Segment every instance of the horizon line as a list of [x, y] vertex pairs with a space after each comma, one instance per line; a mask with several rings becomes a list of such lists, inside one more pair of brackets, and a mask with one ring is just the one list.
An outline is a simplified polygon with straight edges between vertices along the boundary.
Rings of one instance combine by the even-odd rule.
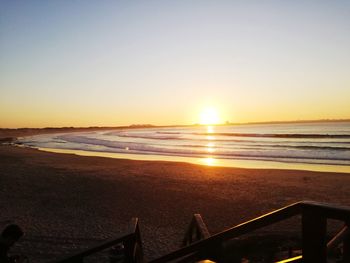
[[231, 122], [227, 121], [224, 123], [216, 124], [212, 124], [208, 125], [196, 123], [192, 124], [186, 124], [166, 125], [144, 124], [132, 124], [128, 125], [110, 126], [60, 126], [56, 127], [52, 126], [39, 128], [40, 127], [30, 127], [10, 128], [6, 128], [0, 127], [0, 130], [12, 130], [35, 129], [91, 129], [103, 129], [126, 128], [140, 128], [163, 127], [177, 127], [200, 126], [221, 126], [238, 125], [261, 124], [277, 124], [300, 123], [310, 123], [333, 122], [350, 122], [350, 117], [345, 119], [322, 119], [302, 120], [280, 121], [269, 121], [247, 122]]

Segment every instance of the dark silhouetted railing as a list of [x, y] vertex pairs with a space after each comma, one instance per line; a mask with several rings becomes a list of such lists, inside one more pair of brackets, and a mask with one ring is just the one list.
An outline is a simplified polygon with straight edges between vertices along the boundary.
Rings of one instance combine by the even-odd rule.
[[[304, 201], [293, 204], [243, 223], [211, 236], [199, 213], [194, 215], [183, 240], [183, 247], [166, 255], [151, 261], [151, 263], [176, 262], [193, 262], [203, 259], [208, 259], [222, 263], [222, 253], [234, 253], [234, 251], [227, 251], [223, 252], [222, 247], [225, 242], [258, 229], [265, 227], [297, 215], [301, 215], [302, 233], [302, 255], [280, 261], [279, 263], [295, 262], [314, 263], [327, 263], [327, 253], [331, 250], [335, 248], [341, 243], [343, 244], [343, 262], [350, 262], [350, 208], [346, 207], [331, 205], [309, 201]], [[137, 218], [133, 218], [131, 224], [129, 231], [124, 235], [118, 238], [107, 241], [97, 246], [79, 253], [70, 256], [55, 263], [60, 263], [83, 262], [84, 258], [91, 255], [121, 243], [124, 243], [125, 257], [122, 262], [126, 262], [135, 263], [144, 262], [142, 246], [139, 227]], [[345, 225], [327, 244], [327, 219], [333, 219], [343, 221]]]
[[[281, 262], [327, 263], [327, 250], [326, 233], [327, 219], [336, 219], [344, 222], [348, 228], [350, 220], [350, 208], [325, 204], [309, 201], [304, 201], [293, 204], [243, 223], [202, 240], [193, 243], [189, 245], [152, 261], [152, 263], [175, 262], [187, 262], [183, 259], [190, 258], [191, 260], [197, 256], [197, 259], [208, 258], [220, 262], [220, 256], [218, 252], [222, 246], [223, 242], [251, 232], [297, 215], [302, 215], [302, 256], [300, 256], [282, 261]], [[350, 239], [349, 235], [339, 233], [335, 238], [337, 243], [343, 242], [343, 262], [350, 262]], [[335, 243], [330, 242], [329, 246]]]
[[132, 218], [128, 229], [125, 234], [117, 238], [110, 239], [98, 245], [75, 254], [69, 256], [56, 262], [57, 263], [82, 263], [86, 257], [90, 256], [104, 250], [111, 248], [116, 245], [121, 244], [124, 246], [122, 262], [139, 263], [144, 262], [143, 257], [143, 252], [141, 239], [138, 218]]

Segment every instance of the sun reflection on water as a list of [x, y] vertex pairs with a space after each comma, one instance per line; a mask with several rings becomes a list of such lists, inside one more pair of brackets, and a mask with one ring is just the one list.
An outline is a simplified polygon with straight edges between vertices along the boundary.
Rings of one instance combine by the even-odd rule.
[[208, 142], [210, 143], [206, 144], [207, 147], [214, 147], [216, 145], [212, 142]]
[[207, 140], [215, 140], [215, 137], [212, 135], [210, 135], [214, 133], [214, 127], [212, 126], [207, 126], [206, 129], [207, 136], [206, 137]]
[[215, 165], [217, 161], [216, 159], [211, 157], [206, 157], [208, 158], [203, 158], [202, 161], [205, 165], [209, 166], [213, 166]]
[[212, 126], [207, 126], [207, 133], [213, 133], [214, 131], [214, 127]]
[[[205, 145], [206, 147], [206, 152], [211, 153], [213, 153], [215, 150], [215, 146], [214, 142], [209, 142]], [[207, 126], [207, 134], [214, 133], [214, 127], [212, 126]], [[207, 135], [206, 138], [208, 141], [214, 141], [215, 139], [216, 138], [212, 135]], [[211, 165], [209, 163], [213, 161], [208, 160], [207, 162], [206, 160], [207, 165]]]
[[207, 146], [206, 151], [209, 153], [213, 153], [215, 150], [215, 144], [213, 142], [209, 142], [211, 143], [206, 144], [206, 148]]

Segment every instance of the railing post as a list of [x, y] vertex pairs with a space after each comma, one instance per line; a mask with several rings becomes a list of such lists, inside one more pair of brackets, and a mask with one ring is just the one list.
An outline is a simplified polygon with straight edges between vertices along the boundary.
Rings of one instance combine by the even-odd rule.
[[[350, 234], [348, 233], [344, 236], [343, 245], [343, 262], [347, 262], [346, 263], [350, 262]], [[347, 221], [346, 224], [346, 225], [349, 229], [350, 225], [350, 221]]]
[[311, 208], [305, 207], [302, 211], [302, 239], [303, 261], [305, 263], [326, 263], [327, 261], [326, 231], [327, 225], [327, 221], [326, 217], [316, 210]]
[[144, 261], [143, 256], [143, 251], [141, 237], [138, 218], [132, 218], [129, 229], [129, 231], [131, 235], [128, 239], [124, 240], [124, 246], [125, 252], [126, 262], [131, 263], [141, 263]]
[[138, 222], [135, 231], [135, 256], [134, 254], [135, 258], [134, 259], [137, 263], [144, 262], [143, 246], [142, 243], [141, 235], [139, 225], [139, 223]]
[[184, 236], [184, 238], [182, 242], [182, 246], [186, 246], [192, 243], [193, 237], [193, 229], [195, 221], [194, 217], [193, 216], [188, 227]]
[[126, 262], [129, 263], [134, 263], [134, 251], [136, 242], [135, 235], [132, 235], [131, 237], [124, 241], [125, 259]]

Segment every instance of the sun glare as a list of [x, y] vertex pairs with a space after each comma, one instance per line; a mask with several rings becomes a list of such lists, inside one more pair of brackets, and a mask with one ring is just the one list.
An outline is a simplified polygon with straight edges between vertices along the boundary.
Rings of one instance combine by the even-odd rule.
[[201, 113], [200, 114], [200, 124], [205, 125], [210, 125], [219, 124], [220, 120], [218, 111], [217, 109], [212, 107], [208, 107], [208, 108], [203, 109]]
[[214, 166], [216, 162], [216, 159], [211, 157], [207, 157], [209, 158], [203, 158], [202, 161], [205, 165], [210, 166]]

